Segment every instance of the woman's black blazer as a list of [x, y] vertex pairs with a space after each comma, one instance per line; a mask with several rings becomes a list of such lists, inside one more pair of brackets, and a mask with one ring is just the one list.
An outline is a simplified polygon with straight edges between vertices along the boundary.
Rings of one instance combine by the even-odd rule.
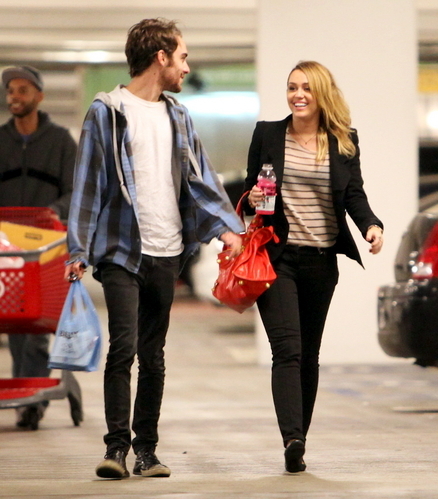
[[[369, 205], [363, 186], [363, 181], [360, 168], [358, 137], [356, 131], [352, 129], [351, 136], [357, 151], [354, 157], [350, 158], [338, 152], [338, 142], [335, 136], [329, 133], [330, 177], [333, 201], [339, 232], [335, 246], [336, 253], [342, 253], [355, 260], [362, 265], [362, 260], [346, 221], [347, 212], [365, 238], [368, 226], [376, 224], [383, 229], [383, 224], [374, 214]], [[272, 163], [277, 179], [277, 195], [275, 215], [267, 216], [265, 223], [273, 226], [280, 239], [279, 244], [269, 243], [268, 248], [271, 260], [275, 260], [281, 253], [286, 243], [289, 230], [288, 222], [284, 213], [280, 188], [282, 184], [285, 158], [285, 138], [287, 126], [291, 119], [291, 114], [285, 120], [271, 122], [261, 121], [256, 124], [249, 151], [247, 174], [243, 190], [248, 191], [257, 183], [257, 177], [263, 163]], [[246, 202], [244, 206], [247, 214], [255, 213]]]

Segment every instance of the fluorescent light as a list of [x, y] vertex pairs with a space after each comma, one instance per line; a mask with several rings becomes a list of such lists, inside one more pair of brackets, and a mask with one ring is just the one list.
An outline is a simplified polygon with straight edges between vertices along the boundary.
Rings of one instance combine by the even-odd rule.
[[427, 115], [427, 123], [430, 128], [434, 129], [438, 129], [438, 110], [432, 110], [434, 111], [430, 111]]
[[203, 115], [240, 116], [244, 115], [257, 116], [259, 111], [259, 101], [257, 93], [253, 92], [210, 92], [205, 94], [181, 96], [177, 99], [186, 106], [191, 113]]

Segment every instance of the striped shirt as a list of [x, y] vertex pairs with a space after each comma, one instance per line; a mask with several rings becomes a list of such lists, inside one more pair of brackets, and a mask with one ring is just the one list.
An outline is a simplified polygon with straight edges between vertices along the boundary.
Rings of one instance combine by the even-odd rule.
[[285, 214], [289, 224], [289, 232], [287, 244], [294, 245], [320, 247], [326, 248], [334, 245], [338, 234], [338, 228], [332, 200], [330, 176], [329, 153], [321, 163], [316, 164], [316, 153], [304, 148], [286, 132], [285, 153], [285, 164], [283, 181], [281, 189]]

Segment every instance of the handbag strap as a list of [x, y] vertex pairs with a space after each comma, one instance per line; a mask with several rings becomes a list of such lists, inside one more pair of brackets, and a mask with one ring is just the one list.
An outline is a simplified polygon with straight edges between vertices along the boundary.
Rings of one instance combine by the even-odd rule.
[[247, 196], [249, 195], [250, 191], [248, 190], [249, 191], [245, 191], [240, 198], [236, 207], [236, 212], [242, 220], [243, 222], [244, 220], [244, 215], [242, 205], [243, 207], [243, 203]]
[[[257, 229], [264, 227], [264, 219], [263, 215], [257, 214], [257, 212], [251, 221], [246, 231], [248, 233], [254, 232]], [[250, 190], [244, 192], [239, 200], [235, 210], [238, 215], [241, 219], [243, 223], [245, 223], [244, 218], [243, 207], [243, 203], [246, 198], [249, 194]], [[279, 242], [279, 238], [275, 233], [272, 226], [270, 226], [272, 229], [272, 238], [276, 244]]]
[[[256, 214], [251, 221], [247, 229], [247, 231], [251, 232], [257, 228], [260, 228], [264, 226], [264, 217], [261, 215], [256, 213]], [[236, 212], [241, 219], [243, 223], [245, 223], [244, 216], [243, 207], [243, 203], [250, 191], [249, 190], [244, 192], [239, 201], [236, 207]]]

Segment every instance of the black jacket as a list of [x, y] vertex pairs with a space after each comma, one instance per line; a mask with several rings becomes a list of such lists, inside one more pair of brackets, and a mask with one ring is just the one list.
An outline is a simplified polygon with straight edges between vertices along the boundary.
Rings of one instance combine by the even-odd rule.
[[55, 210], [61, 219], [67, 219], [72, 190], [74, 165], [77, 147], [75, 142], [67, 129], [52, 123], [46, 113], [38, 111], [39, 121], [38, 129], [25, 142], [14, 126], [13, 118], [0, 127], [0, 206], [6, 207], [10, 206], [49, 207]]
[[[357, 149], [356, 155], [352, 159], [338, 153], [338, 143], [335, 136], [329, 134], [330, 175], [334, 209], [336, 215], [339, 232], [335, 246], [336, 252], [345, 254], [362, 265], [362, 260], [346, 221], [346, 212], [352, 218], [364, 237], [370, 225], [379, 225], [383, 230], [383, 224], [372, 212], [363, 188], [363, 182], [360, 167], [358, 140], [356, 131], [352, 130], [351, 137]], [[285, 133], [292, 116], [288, 116], [285, 120], [271, 122], [259, 121], [254, 131], [249, 151], [247, 174], [245, 181], [244, 190], [248, 192], [257, 182], [257, 177], [262, 165], [266, 163], [272, 163], [277, 179], [277, 192], [276, 209], [274, 215], [266, 217], [266, 224], [273, 225], [276, 233], [280, 239], [279, 244], [269, 243], [268, 248], [272, 260], [276, 259], [281, 253], [286, 243], [289, 230], [289, 226], [284, 212], [280, 188], [282, 184], [285, 158]], [[244, 205], [246, 213], [250, 214], [254, 213], [246, 202]]]

